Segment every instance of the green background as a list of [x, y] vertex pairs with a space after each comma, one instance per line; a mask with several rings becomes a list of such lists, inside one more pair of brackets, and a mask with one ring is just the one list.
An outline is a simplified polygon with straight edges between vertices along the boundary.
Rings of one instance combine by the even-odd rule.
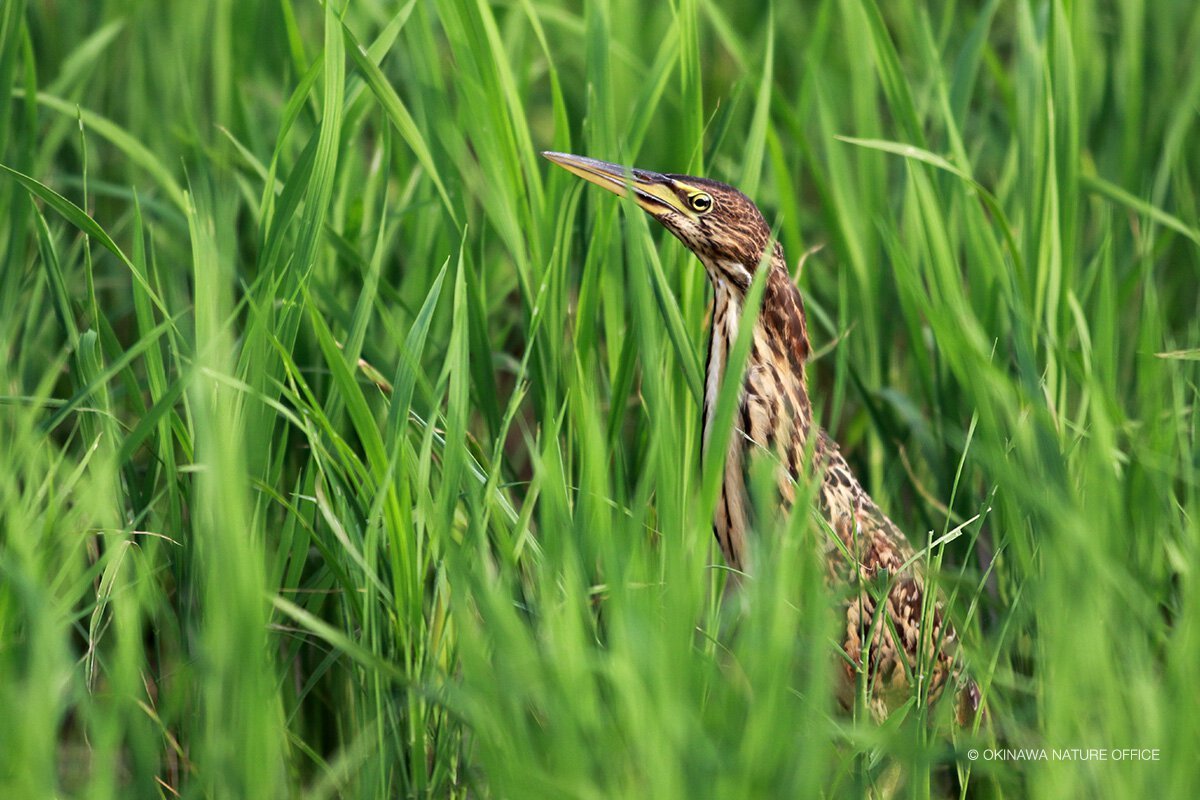
[[[0, 685], [0, 795], [11, 797], [845, 797], [900, 783], [902, 796], [1193, 798], [1200, 780], [1198, 535], [1200, 531], [1200, 223], [1200, 14], [1194, 0], [668, 2], [212, 0], [208, 2], [9, 0], [0, 11]], [[730, 598], [709, 527], [716, 462], [700, 463], [699, 402], [708, 285], [695, 259], [635, 208], [538, 158], [544, 148], [728, 181], [755, 199], [783, 242], [808, 303], [814, 405], [874, 497], [928, 556], [990, 710], [981, 729], [953, 731], [943, 707], [917, 699], [881, 727], [833, 701], [835, 622], [817, 554], [826, 533], [807, 505], [758, 532], [760, 569]], [[1155, 762], [968, 759], [969, 748], [1153, 748]]]

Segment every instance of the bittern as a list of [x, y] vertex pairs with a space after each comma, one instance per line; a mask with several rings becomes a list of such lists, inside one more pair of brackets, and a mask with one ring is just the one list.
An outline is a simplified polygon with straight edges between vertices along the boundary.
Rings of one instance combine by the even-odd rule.
[[956, 715], [962, 722], [978, 709], [979, 691], [973, 681], [962, 679], [956, 656], [956, 632], [944, 613], [940, 597], [926, 607], [926, 575], [908, 540], [865, 491], [830, 436], [815, 424], [806, 379], [806, 364], [811, 351], [802, 296], [790, 277], [783, 251], [755, 204], [736, 188], [708, 179], [634, 169], [575, 155], [547, 152], [542, 155], [583, 179], [620, 195], [625, 193], [689, 248], [703, 265], [713, 289], [712, 321], [703, 398], [703, 451], [706, 458], [721, 381], [743, 316], [743, 306], [758, 269], [768, 270], [743, 378], [714, 518], [715, 535], [727, 564], [740, 572], [750, 569], [747, 469], [756, 447], [770, 454], [775, 463], [774, 480], [782, 510], [790, 511], [803, 470], [819, 482], [817, 505], [841, 544], [830, 541], [825, 554], [829, 580], [845, 587], [843, 647], [845, 654], [839, 700], [849, 708], [857, 687], [865, 684], [871, 713], [880, 720], [911, 696], [918, 675], [932, 703], [950, 682], [961, 684]]

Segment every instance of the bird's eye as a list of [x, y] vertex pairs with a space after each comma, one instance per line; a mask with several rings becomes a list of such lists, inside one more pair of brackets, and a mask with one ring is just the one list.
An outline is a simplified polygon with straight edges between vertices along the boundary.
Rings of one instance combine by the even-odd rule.
[[692, 209], [698, 213], [702, 214], [711, 210], [713, 203], [711, 196], [705, 193], [697, 193], [689, 196], [689, 203]]

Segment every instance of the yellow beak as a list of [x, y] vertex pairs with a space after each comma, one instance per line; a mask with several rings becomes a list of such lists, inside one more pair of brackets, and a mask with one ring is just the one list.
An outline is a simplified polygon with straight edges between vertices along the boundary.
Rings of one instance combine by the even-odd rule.
[[695, 214], [687, 207], [673, 189], [674, 180], [665, 175], [644, 170], [627, 168], [616, 164], [576, 155], [548, 151], [541, 153], [544, 157], [586, 180], [619, 195], [630, 194], [641, 208], [655, 217], [659, 217], [668, 212], [675, 212], [695, 219]]

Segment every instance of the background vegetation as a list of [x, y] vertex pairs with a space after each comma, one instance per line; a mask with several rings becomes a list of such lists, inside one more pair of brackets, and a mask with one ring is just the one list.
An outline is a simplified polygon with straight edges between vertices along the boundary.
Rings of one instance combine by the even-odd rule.
[[[8, 797], [852, 797], [903, 764], [906, 796], [1193, 797], [1200, 780], [1198, 535], [1200, 531], [1200, 223], [1200, 14], [1193, 0], [825, 1], [803, 3], [484, 0], [179, 2], [9, 0], [0, 13], [0, 796]], [[992, 714], [985, 728], [951, 734], [940, 711], [917, 702], [880, 729], [832, 701], [832, 617], [814, 553], [820, 528], [805, 508], [763, 538], [762, 568], [736, 600], [723, 600], [699, 450], [697, 385], [704, 344], [705, 280], [694, 259], [635, 210], [540, 160], [547, 148], [734, 182], [759, 202], [801, 273], [818, 353], [811, 386], [819, 411], [874, 495], [918, 544], [960, 530], [931, 553]], [[969, 761], [968, 748], [1156, 748], [1157, 762]]]

